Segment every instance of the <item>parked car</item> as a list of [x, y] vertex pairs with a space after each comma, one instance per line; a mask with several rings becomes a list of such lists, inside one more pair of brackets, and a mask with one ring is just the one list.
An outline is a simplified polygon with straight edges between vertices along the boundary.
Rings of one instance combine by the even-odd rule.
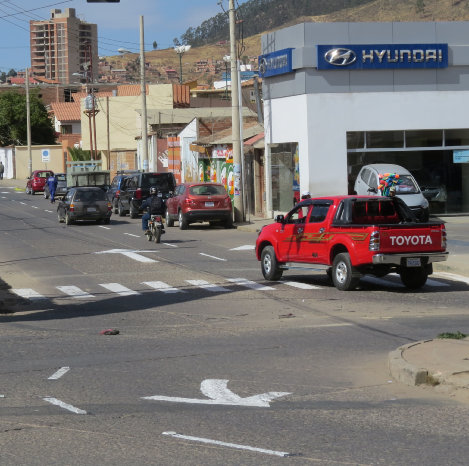
[[108, 200], [105, 191], [98, 187], [72, 187], [66, 193], [63, 199], [59, 203], [57, 209], [57, 214], [59, 222], [65, 222], [68, 226], [78, 220], [93, 220], [100, 224], [102, 220], [105, 224], [109, 224], [112, 213], [111, 204]]
[[163, 173], [139, 173], [125, 177], [124, 181], [121, 185], [119, 196], [117, 203], [119, 216], [125, 216], [128, 212], [131, 218], [136, 218], [142, 211], [141, 207], [143, 200], [149, 196], [149, 191], [151, 187], [156, 187], [161, 194], [164, 200], [170, 197], [175, 190], [176, 184], [173, 173], [169, 172]]
[[[56, 177], [58, 182], [55, 194], [55, 197], [59, 197], [64, 196], [67, 190], [67, 186], [66, 175], [65, 173], [56, 173], [55, 176]], [[44, 188], [44, 198], [47, 199], [50, 197], [50, 191], [48, 185], [46, 181]]]
[[225, 187], [221, 184], [206, 182], [204, 183], [185, 183], [178, 185], [173, 196], [166, 201], [166, 222], [168, 227], [173, 226], [175, 220], [178, 221], [180, 229], [186, 229], [190, 223], [207, 221], [211, 224], [222, 223], [227, 228], [232, 227], [232, 205], [231, 200], [226, 191]]
[[354, 188], [356, 195], [386, 195], [386, 191], [379, 189], [382, 176], [386, 174], [398, 175], [398, 183], [394, 185], [396, 196], [402, 199], [414, 213], [419, 220], [427, 222], [429, 218], [429, 205], [428, 200], [424, 197], [418, 184], [412, 175], [408, 170], [401, 166], [393, 164], [370, 164], [362, 167], [359, 172], [355, 182]]
[[116, 175], [113, 179], [107, 193], [108, 198], [112, 205], [113, 213], [118, 215], [118, 201], [120, 194], [122, 183], [125, 178], [132, 175], [141, 172], [137, 170], [129, 170], [127, 171], [118, 171]]
[[34, 170], [31, 176], [27, 178], [26, 189], [25, 188], [26, 194], [34, 195], [37, 192], [43, 192], [45, 184], [46, 184], [47, 178], [54, 175], [53, 171], [47, 170]]

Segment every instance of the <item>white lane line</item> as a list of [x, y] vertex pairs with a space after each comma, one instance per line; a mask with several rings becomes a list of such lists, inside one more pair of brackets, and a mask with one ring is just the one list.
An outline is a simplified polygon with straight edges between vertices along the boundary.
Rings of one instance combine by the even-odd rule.
[[192, 285], [199, 287], [211, 292], [225, 292], [229, 291], [228, 289], [223, 287], [212, 284], [203, 280], [184, 280], [187, 282]]
[[45, 209], [44, 211], [49, 213], [53, 213], [53, 211], [47, 210]]
[[244, 445], [225, 442], [204, 438], [182, 435], [175, 432], [168, 431], [161, 434], [175, 438], [203, 443], [217, 445], [232, 448], [251, 451], [271, 455], [285, 457], [290, 456], [290, 453], [286, 452], [278, 451], [271, 450]]
[[179, 246], [169, 243], [162, 243], [165, 245], [177, 248]]
[[128, 235], [128, 236], [140, 238], [140, 236], [138, 235], [128, 233], [124, 233], [124, 235]]
[[27, 299], [33, 300], [38, 299], [47, 299], [42, 295], [38, 293], [35, 290], [27, 288], [25, 289], [12, 289], [13, 292], [19, 296], [24, 298]]
[[121, 296], [139, 295], [139, 293], [124, 286], [118, 283], [108, 283], [104, 284], [99, 284], [99, 287], [100, 286], [107, 289], [112, 292], [116, 293]]
[[84, 299], [91, 298], [95, 297], [93, 295], [86, 292], [75, 286], [57, 286], [56, 288], [66, 294], [76, 299]]
[[229, 278], [227, 280], [238, 285], [244, 286], [255, 290], [275, 290], [275, 288], [257, 283], [243, 278]]
[[255, 249], [255, 245], [244, 245], [235, 248], [229, 249], [232, 251], [249, 250], [253, 250]]
[[221, 261], [226, 261], [226, 259], [217, 257], [215, 256], [210, 255], [203, 253], [199, 253], [200, 255], [215, 259]]
[[30, 206], [33, 208], [38, 209], [38, 207], [36, 206]]
[[43, 400], [57, 406], [72, 412], [76, 414], [87, 414], [87, 412], [85, 411], [75, 407], [62, 401], [52, 397], [44, 397]]
[[112, 228], [104, 226], [99, 226], [99, 228], [110, 230]]
[[1, 192], [1, 194], [10, 194], [10, 192]]
[[469, 284], [469, 277], [467, 277], [460, 275], [447, 272], [437, 272], [439, 273], [435, 273], [432, 275], [437, 276], [445, 279], [463, 282], [467, 284]]
[[48, 380], [56, 380], [60, 378], [70, 370], [70, 367], [66, 366], [65, 366], [63, 367], [62, 367], [49, 377]]
[[27, 204], [25, 202], [19, 201], [20, 204], [25, 205]]
[[7, 199], [7, 197], [5, 196], [0, 197], [3, 199]]
[[142, 282], [142, 284], [146, 285], [156, 290], [166, 293], [171, 293], [184, 292], [183, 290], [176, 288], [172, 287], [166, 283], [165, 282], [157, 281], [153, 281], [149, 282]]
[[323, 289], [319, 286], [316, 286], [303, 283], [299, 282], [290, 281], [286, 281], [281, 283], [293, 287], [301, 289], [309, 290], [310, 289]]

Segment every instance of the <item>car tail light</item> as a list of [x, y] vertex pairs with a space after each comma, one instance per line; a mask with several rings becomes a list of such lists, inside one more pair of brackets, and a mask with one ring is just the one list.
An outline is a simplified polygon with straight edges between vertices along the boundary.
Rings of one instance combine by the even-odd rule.
[[162, 222], [162, 217], [158, 215], [157, 214], [154, 218], [156, 222]]
[[135, 198], [138, 199], [142, 199], [142, 192], [141, 188], [137, 188], [135, 194]]
[[115, 197], [119, 197], [120, 193], [120, 190], [116, 190], [115, 195]]
[[447, 235], [446, 230], [444, 225], [442, 228], [441, 242], [441, 246], [443, 250], [446, 250], [447, 246]]
[[112, 205], [109, 201], [107, 204], [108, 211], [112, 210]]
[[40, 178], [38, 177], [34, 177], [33, 181], [37, 183], [40, 182]]
[[224, 200], [224, 206], [227, 207], [231, 207], [231, 199], [228, 195]]
[[185, 204], [189, 206], [196, 206], [197, 204], [197, 203], [194, 199], [188, 198], [187, 197], [184, 201]]
[[70, 204], [69, 211], [73, 212], [74, 210], [74, 204]]
[[379, 251], [380, 249], [380, 235], [379, 231], [375, 231], [371, 233], [369, 246], [369, 250], [372, 251]]

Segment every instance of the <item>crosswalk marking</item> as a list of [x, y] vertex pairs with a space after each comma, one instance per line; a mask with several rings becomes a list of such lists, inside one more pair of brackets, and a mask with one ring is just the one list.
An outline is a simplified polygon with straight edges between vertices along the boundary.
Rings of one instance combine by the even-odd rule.
[[229, 278], [227, 280], [238, 285], [244, 286], [255, 290], [275, 290], [275, 288], [257, 283], [257, 282], [252, 281], [242, 278]]
[[136, 291], [130, 289], [118, 283], [106, 283], [104, 284], [98, 284], [102, 287], [107, 289], [112, 292], [116, 293], [121, 296], [125, 296], [136, 295], [141, 294]]
[[32, 300], [41, 299], [45, 299], [45, 296], [42, 295], [36, 292], [35, 290], [27, 288], [23, 288], [25, 289], [12, 289], [12, 293], [13, 292], [17, 295], [23, 298]]
[[323, 287], [311, 285], [304, 283], [300, 282], [288, 281], [284, 281], [283, 284], [293, 287], [306, 290], [311, 289], [320, 289]]
[[76, 299], [86, 299], [95, 297], [93, 295], [86, 292], [75, 286], [57, 286], [57, 289], [66, 294]]
[[156, 290], [161, 291], [165, 293], [171, 293], [184, 292], [183, 290], [176, 288], [172, 287], [166, 283], [161, 281], [153, 281], [149, 282], [143, 282], [143, 284], [148, 286]]
[[211, 292], [225, 292], [229, 291], [228, 289], [220, 286], [215, 285], [203, 280], [185, 280], [190, 284], [199, 287]]

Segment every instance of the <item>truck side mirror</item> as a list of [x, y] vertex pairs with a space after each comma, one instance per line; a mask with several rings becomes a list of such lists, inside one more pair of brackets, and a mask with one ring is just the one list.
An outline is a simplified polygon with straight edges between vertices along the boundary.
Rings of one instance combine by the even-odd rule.
[[280, 214], [275, 217], [275, 222], [278, 223], [282, 223], [282, 225], [285, 221], [284, 215]]

